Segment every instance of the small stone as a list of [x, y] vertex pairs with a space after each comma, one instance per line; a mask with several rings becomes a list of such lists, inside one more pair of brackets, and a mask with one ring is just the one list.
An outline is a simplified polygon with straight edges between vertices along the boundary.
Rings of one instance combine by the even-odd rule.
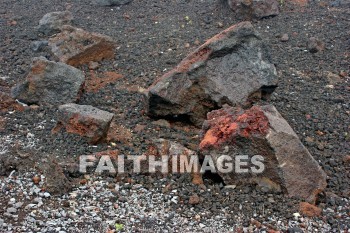
[[222, 22], [218, 22], [218, 24], [217, 24], [219, 28], [225, 27], [224, 26], [224, 24]]
[[85, 179], [81, 179], [80, 182], [81, 185], [85, 185], [87, 182], [87, 180]]
[[90, 64], [88, 66], [90, 70], [95, 70], [99, 67], [99, 63], [97, 62], [92, 61], [88, 63]]
[[280, 39], [281, 42], [287, 42], [289, 39], [289, 35], [287, 34], [283, 34]]
[[50, 193], [46, 192], [44, 194], [45, 199], [46, 198], [47, 198], [51, 197]]
[[192, 195], [189, 199], [189, 204], [194, 205], [195, 205], [200, 203], [200, 199], [198, 195], [196, 194]]
[[160, 120], [154, 121], [153, 120], [152, 124], [166, 128], [170, 128], [171, 127], [170, 123], [166, 120], [162, 119], [158, 119]]
[[348, 73], [344, 71], [342, 71], [339, 73], [339, 77], [340, 76], [344, 78], [348, 76]]
[[39, 184], [41, 180], [40, 176], [34, 176], [32, 179], [34, 184], [38, 185]]
[[314, 37], [311, 37], [308, 42], [307, 48], [309, 52], [314, 53], [316, 53], [320, 51], [323, 51], [325, 47], [325, 44], [320, 40]]
[[189, 43], [185, 43], [185, 48], [189, 48], [190, 46], [190, 44]]
[[16, 213], [17, 211], [17, 209], [13, 207], [11, 207], [7, 209], [7, 213], [12, 214]]
[[18, 202], [14, 204], [14, 207], [17, 209], [22, 207], [24, 203], [22, 202]]
[[343, 160], [345, 164], [350, 164], [350, 155], [348, 155], [344, 157]]

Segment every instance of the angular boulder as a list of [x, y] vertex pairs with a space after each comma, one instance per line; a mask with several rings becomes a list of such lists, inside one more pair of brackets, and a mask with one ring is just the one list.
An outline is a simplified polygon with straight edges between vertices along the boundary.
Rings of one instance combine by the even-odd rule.
[[82, 88], [85, 81], [85, 77], [83, 72], [73, 67], [63, 63], [58, 62], [58, 63], [50, 61], [43, 57], [34, 58], [31, 68], [24, 82], [19, 84], [12, 88], [12, 96], [17, 99], [27, 104], [48, 105], [59, 105], [74, 102], [79, 99]]
[[188, 117], [194, 123], [199, 125], [205, 120], [207, 112], [221, 107], [225, 104], [234, 105], [249, 105], [253, 102], [273, 92], [277, 84], [276, 68], [270, 62], [266, 46], [261, 38], [255, 30], [250, 22], [242, 22], [227, 29], [210, 39], [196, 50], [185, 58], [177, 67], [162, 77], [151, 86], [146, 93], [146, 97], [147, 111], [149, 115], [154, 117], [181, 116]]
[[232, 10], [237, 14], [242, 17], [250, 19], [259, 19], [271, 16], [275, 16], [279, 14], [279, 2], [276, 0], [228, 0], [229, 5]]
[[46, 35], [52, 35], [61, 31], [62, 26], [66, 25], [70, 25], [72, 23], [73, 17], [72, 13], [68, 11], [60, 11], [58, 12], [52, 12], [48, 13], [45, 15], [43, 17], [39, 22], [38, 31]]
[[96, 144], [105, 140], [108, 132], [109, 127], [114, 116], [114, 114], [99, 109], [92, 106], [86, 105], [81, 105], [70, 103], [71, 104], [60, 105], [58, 111], [58, 121], [56, 126], [53, 131], [56, 132], [62, 128], [64, 128], [67, 132], [79, 135], [88, 138], [90, 144]]
[[[246, 111], [240, 108], [227, 107], [208, 113], [208, 120], [204, 123], [203, 128], [205, 133], [203, 139], [200, 144], [200, 150], [202, 155], [209, 155], [216, 163], [221, 155], [228, 155], [237, 167], [237, 159], [242, 159], [242, 156], [246, 156], [243, 166], [244, 171], [236, 169], [229, 173], [217, 171], [227, 185], [237, 185], [249, 183], [257, 183], [262, 190], [270, 191], [275, 190], [284, 192], [290, 196], [303, 198], [309, 202], [314, 202], [317, 194], [321, 192], [326, 186], [326, 175], [317, 162], [303, 145], [293, 130], [282, 116], [278, 112], [274, 106], [267, 105], [265, 106], [254, 106]], [[257, 158], [261, 162], [259, 167], [257, 167]]]
[[49, 39], [49, 46], [54, 55], [58, 57], [61, 62], [77, 67], [83, 64], [86, 64], [92, 61], [99, 61], [105, 59], [110, 59], [114, 58], [115, 52], [115, 44], [111, 37], [96, 33], [91, 33], [79, 28], [75, 28], [71, 26], [63, 26], [61, 32], [55, 36]]

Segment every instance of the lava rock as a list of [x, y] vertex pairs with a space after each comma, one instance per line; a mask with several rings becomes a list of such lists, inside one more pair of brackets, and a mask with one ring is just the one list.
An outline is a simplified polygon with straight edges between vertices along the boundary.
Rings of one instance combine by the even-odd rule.
[[251, 19], [254, 18], [259, 19], [271, 16], [275, 16], [279, 14], [279, 6], [278, 1], [274, 0], [228, 0], [228, 3], [231, 9], [236, 13], [245, 18]]
[[58, 57], [61, 62], [74, 66], [79, 66], [83, 64], [87, 64], [92, 61], [98, 62], [104, 59], [113, 59], [115, 54], [115, 44], [112, 38], [98, 33], [91, 33], [79, 28], [75, 28], [71, 26], [62, 26], [62, 32], [53, 37], [49, 39], [49, 46], [54, 55]]
[[62, 104], [74, 102], [79, 99], [81, 90], [85, 80], [83, 72], [71, 66], [58, 62], [58, 63], [50, 61], [43, 57], [34, 58], [31, 68], [24, 82], [19, 84], [12, 88], [12, 96], [27, 104], [48, 105], [53, 105], [57, 106]]
[[200, 203], [200, 199], [198, 195], [197, 194], [193, 194], [195, 195], [190, 196], [189, 200], [189, 204], [194, 205], [196, 205]]
[[[283, 191], [290, 196], [303, 198], [310, 202], [314, 202], [317, 194], [321, 192], [326, 186], [326, 175], [316, 161], [302, 144], [298, 137], [286, 121], [278, 112], [274, 106], [270, 105], [264, 106], [255, 106], [247, 110], [225, 106], [227, 107], [208, 113], [208, 120], [204, 122], [203, 129], [205, 134], [200, 144], [200, 150], [202, 155], [210, 155], [213, 159], [216, 165], [220, 164], [218, 160], [222, 155], [228, 155], [236, 165], [234, 172], [222, 172], [218, 169], [218, 173], [227, 185], [232, 185], [255, 183], [264, 183], [277, 191]], [[243, 155], [249, 156], [243, 160], [246, 163], [241, 170], [237, 170], [237, 158]], [[259, 167], [253, 160], [255, 155], [259, 155], [260, 158], [255, 157], [262, 163]]]
[[287, 42], [289, 39], [289, 35], [287, 34], [283, 34], [280, 39], [281, 42]]
[[61, 12], [52, 12], [48, 13], [45, 15], [43, 17], [39, 22], [38, 31], [46, 35], [52, 35], [61, 31], [62, 26], [66, 25], [70, 25], [72, 23], [73, 17], [72, 13], [68, 11], [63, 11]]
[[227, 29], [210, 39], [196, 50], [185, 58], [177, 67], [162, 77], [151, 86], [146, 93], [146, 97], [147, 111], [149, 115], [154, 117], [177, 116], [183, 116], [185, 120], [188, 118], [197, 125], [201, 125], [205, 118], [207, 112], [221, 107], [225, 104], [236, 105], [249, 105], [253, 102], [272, 93], [277, 84], [277, 76], [275, 67], [270, 62], [267, 49], [262, 39], [254, 29], [250, 22], [242, 22]]
[[115, 6], [124, 5], [129, 3], [133, 1], [131, 0], [95, 0], [92, 2], [96, 5], [105, 6]]
[[92, 106], [86, 105], [80, 105], [71, 103], [59, 106], [58, 117], [58, 122], [54, 132], [58, 130], [62, 127], [69, 133], [77, 134], [88, 138], [91, 144], [96, 144], [100, 142], [105, 140], [108, 132], [109, 127], [114, 116], [114, 114], [99, 109]]
[[316, 52], [323, 51], [325, 47], [325, 43], [320, 40], [314, 37], [311, 37], [308, 42], [307, 48], [309, 52], [314, 53], [318, 53]]

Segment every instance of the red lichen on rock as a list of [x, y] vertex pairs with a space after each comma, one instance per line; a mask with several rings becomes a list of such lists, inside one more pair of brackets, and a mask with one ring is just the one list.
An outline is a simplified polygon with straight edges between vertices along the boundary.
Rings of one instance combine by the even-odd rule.
[[259, 106], [253, 106], [253, 107], [245, 111], [240, 108], [235, 109], [228, 107], [210, 112], [208, 115], [208, 119], [205, 124], [209, 126], [207, 130], [203, 139], [200, 144], [200, 149], [205, 149], [213, 146], [216, 147], [226, 142], [234, 140], [237, 137], [243, 137], [247, 138], [253, 135], [267, 135], [269, 126], [268, 120]]
[[201, 48], [195, 52], [191, 54], [186, 58], [178, 65], [177, 70], [179, 72], [187, 72], [193, 64], [198, 63], [198, 62], [207, 60], [211, 52], [211, 49], [204, 47], [205, 48]]
[[[81, 136], [84, 136], [88, 134], [93, 134], [90, 132], [92, 132], [98, 128], [92, 118], [91, 119], [80, 115], [78, 114], [73, 114], [70, 118], [68, 122], [65, 127], [67, 132], [77, 134]], [[92, 141], [98, 141], [99, 138], [95, 138], [97, 139], [93, 139]]]

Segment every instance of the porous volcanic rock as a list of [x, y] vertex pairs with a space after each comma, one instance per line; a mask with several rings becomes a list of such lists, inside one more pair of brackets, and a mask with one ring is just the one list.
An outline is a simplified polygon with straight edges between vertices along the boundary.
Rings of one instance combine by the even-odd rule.
[[[237, 167], [234, 167], [233, 171], [228, 173], [218, 171], [218, 173], [223, 179], [226, 185], [237, 185], [249, 183], [256, 183], [260, 186], [266, 186], [271, 190], [282, 191], [292, 197], [297, 197], [302, 198], [309, 202], [314, 202], [317, 194], [321, 192], [326, 186], [326, 175], [318, 164], [301, 142], [293, 130], [282, 116], [278, 112], [274, 106], [270, 105], [264, 106], [254, 106], [250, 109], [244, 110], [238, 107], [234, 108], [226, 106], [222, 109], [213, 111], [208, 114], [208, 120], [204, 123], [203, 127], [205, 134], [200, 144], [201, 155], [210, 155], [216, 163], [221, 155], [228, 155], [237, 166], [237, 159], [241, 156], [246, 155], [249, 157], [244, 160], [247, 164], [243, 165], [244, 172], [237, 171]], [[259, 160], [263, 165], [265, 169], [258, 171], [252, 169], [259, 169], [252, 159], [257, 155], [261, 156]]]
[[85, 81], [85, 76], [83, 72], [73, 67], [63, 63], [50, 61], [43, 57], [34, 58], [31, 68], [24, 82], [19, 84], [12, 88], [12, 96], [17, 99], [27, 104], [50, 105], [58, 105], [74, 102], [78, 100], [80, 96], [83, 85]]
[[80, 65], [88, 63], [92, 61], [99, 61], [105, 59], [110, 59], [114, 58], [115, 52], [115, 44], [112, 38], [98, 33], [91, 33], [79, 28], [75, 28], [71, 26], [62, 26], [62, 32], [53, 37], [49, 39], [49, 46], [54, 55], [58, 57], [60, 61], [65, 63], [76, 67]]
[[255, 19], [260, 19], [266, 17], [279, 15], [279, 5], [278, 1], [274, 0], [228, 0], [228, 3], [231, 9], [237, 14], [242, 17], [250, 19], [257, 18]]
[[60, 11], [56, 12], [52, 12], [45, 14], [41, 20], [39, 22], [38, 31], [43, 33], [46, 35], [51, 35], [57, 33], [61, 31], [62, 26], [66, 25], [70, 25], [72, 23], [73, 17], [72, 13], [68, 11]]
[[52, 131], [56, 132], [63, 127], [69, 133], [77, 134], [84, 137], [87, 137], [90, 144], [96, 144], [105, 140], [108, 132], [109, 127], [114, 116], [114, 114], [99, 109], [92, 106], [86, 105], [80, 105], [71, 103], [59, 106], [58, 115], [58, 121], [56, 126]]
[[194, 124], [199, 125], [204, 121], [207, 112], [221, 107], [225, 104], [234, 105], [249, 105], [253, 102], [273, 92], [277, 84], [276, 68], [271, 64], [265, 44], [250, 22], [243, 22], [230, 27], [209, 40], [195, 51], [186, 57], [177, 67], [162, 77], [151, 86], [146, 93], [146, 97], [147, 111], [150, 116], [156, 117], [181, 116], [188, 117]]

